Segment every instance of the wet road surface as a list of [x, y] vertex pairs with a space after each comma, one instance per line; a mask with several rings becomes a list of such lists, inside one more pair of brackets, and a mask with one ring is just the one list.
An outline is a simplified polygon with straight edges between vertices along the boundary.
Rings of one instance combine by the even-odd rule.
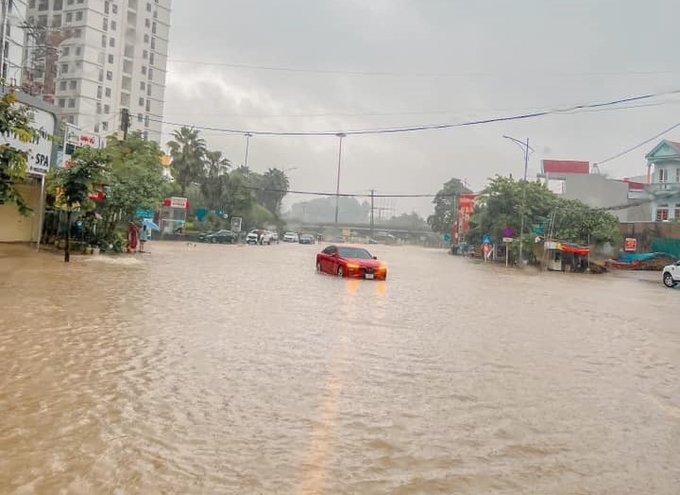
[[150, 254], [116, 258], [75, 257], [69, 266], [58, 257], [0, 245], [0, 494], [485, 494], [677, 494], [680, 483], [680, 331], [677, 308], [680, 293], [638, 276], [521, 273], [467, 262], [434, 249], [370, 246], [390, 267], [388, 282], [343, 280], [314, 273], [314, 255], [320, 246], [285, 245], [242, 247], [150, 242]]

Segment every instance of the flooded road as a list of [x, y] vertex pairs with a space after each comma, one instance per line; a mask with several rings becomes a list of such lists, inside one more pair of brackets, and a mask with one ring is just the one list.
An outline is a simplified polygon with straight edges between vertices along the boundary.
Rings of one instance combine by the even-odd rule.
[[250, 247], [150, 243], [151, 254], [116, 258], [77, 257], [67, 266], [56, 256], [0, 246], [0, 493], [5, 494], [554, 494], [677, 494], [680, 483], [680, 328], [677, 310], [680, 292], [631, 277], [520, 273], [476, 264], [432, 250], [375, 246], [374, 253], [390, 264], [388, 282], [350, 281], [314, 273], [315, 246], [285, 245]]

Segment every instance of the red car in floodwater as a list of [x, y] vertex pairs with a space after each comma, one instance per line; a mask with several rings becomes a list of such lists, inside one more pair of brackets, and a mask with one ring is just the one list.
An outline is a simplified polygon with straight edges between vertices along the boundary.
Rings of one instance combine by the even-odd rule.
[[369, 253], [365, 248], [341, 245], [330, 245], [316, 255], [316, 267], [317, 271], [343, 277], [369, 279], [386, 280], [387, 276], [387, 266]]

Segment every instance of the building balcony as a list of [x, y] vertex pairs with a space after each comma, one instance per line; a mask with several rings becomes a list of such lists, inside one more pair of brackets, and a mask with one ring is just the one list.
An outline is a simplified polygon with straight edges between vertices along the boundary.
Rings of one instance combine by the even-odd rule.
[[651, 193], [663, 191], [669, 191], [680, 192], [680, 182], [655, 182], [651, 183], [645, 184], [645, 190]]

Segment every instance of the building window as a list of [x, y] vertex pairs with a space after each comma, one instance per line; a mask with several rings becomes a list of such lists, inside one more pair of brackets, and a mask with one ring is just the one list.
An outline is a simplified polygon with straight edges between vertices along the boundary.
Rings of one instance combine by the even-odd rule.
[[676, 171], [676, 183], [680, 183], [680, 168], [677, 168]]
[[84, 0], [77, 0], [77, 4], [83, 4], [84, 2]]
[[114, 4], [110, 7], [112, 8], [112, 12], [113, 14], [117, 14], [118, 12], [118, 6], [115, 4]]
[[71, 90], [75, 90], [77, 89], [78, 81], [74, 79], [69, 81], [69, 89]]
[[149, 28], [150, 26], [151, 28], [151, 23], [150, 19], [146, 18], [148, 19], [145, 19], [145, 27]]
[[67, 12], [65, 18], [65, 22], [67, 23], [71, 23], [73, 20], [73, 13], [71, 12]]
[[152, 34], [156, 34], [157, 30], [157, 23], [155, 22], [153, 22], [152, 27]]
[[110, 27], [112, 31], [116, 31], [117, 27], [117, 25], [116, 21], [111, 21], [110, 26]]
[[151, 40], [151, 49], [155, 49], [156, 47], [156, 40], [157, 39], [153, 38]]
[[150, 123], [149, 116], [147, 116], [149, 115], [145, 116], [144, 123], [144, 127], [148, 128], [149, 126], [149, 121]]
[[110, 105], [106, 104], [104, 106], [104, 112], [105, 114], [109, 114], [110, 112]]
[[30, 0], [28, 6], [30, 9], [34, 9], [36, 5], [36, 0]]
[[105, 90], [105, 94], [107, 98], [110, 98], [112, 94], [112, 89], [107, 87]]
[[70, 47], [68, 46], [66, 46], [62, 48], [62, 56], [69, 56], [70, 52]]
[[98, 86], [97, 89], [97, 98], [100, 99], [102, 98], [102, 90], [103, 90], [102, 86]]
[[[63, 7], [63, 0], [54, 0], [53, 10], [57, 11], [61, 11]], [[11, 6], [11, 3], [10, 4]]]
[[139, 106], [144, 106], [144, 98], [142, 97], [140, 97], [138, 102]]
[[82, 69], [83, 65], [83, 61], [81, 60], [77, 60], [75, 63], [76, 69]]
[[154, 58], [154, 53], [151, 53], [149, 59], [149, 61], [150, 65], [154, 65], [155, 57]]
[[105, 53], [103, 52], [99, 52], [98, 55], [98, 59], [97, 61], [99, 65], [103, 65], [105, 61]]
[[144, 117], [143, 114], [139, 113], [137, 117], [139, 123], [143, 122]]
[[103, 70], [100, 69], [99, 71], [98, 80], [100, 82], [102, 82], [104, 79], [104, 74]]
[[82, 32], [81, 28], [77, 28], [73, 31], [75, 39], [76, 38], [81, 38], [82, 36]]
[[143, 59], [147, 59], [149, 55], [148, 51], [146, 50], [147, 49], [143, 50]]
[[147, 87], [147, 96], [152, 96], [152, 86], [150, 83]]
[[113, 75], [112, 71], [107, 71], [106, 74], [106, 78], [108, 81], [112, 81], [113, 79]]
[[78, 21], [82, 21], [83, 19], [83, 11], [77, 11], [75, 15], [75, 20]]
[[104, 34], [101, 39], [101, 46], [104, 48], [106, 48], [107, 44], [106, 46], [107, 40], [107, 36]]
[[48, 0], [39, 0], [38, 5], [38, 11], [45, 11], [49, 9], [49, 4]]
[[59, 87], [61, 91], [65, 91], [67, 88], [67, 81], [60, 81], [59, 86]]
[[74, 108], [75, 106], [75, 99], [73, 98], [69, 98], [68, 101], [68, 108]]
[[147, 12], [151, 12], [152, 10], [152, 8], [151, 3], [147, 2], [146, 7]]
[[64, 63], [65, 64], [61, 64], [60, 69], [61, 73], [63, 74], [67, 74], [68, 72], [68, 64]]
[[149, 43], [149, 36], [148, 34], [144, 34], [144, 43]]
[[656, 221], [664, 221], [668, 220], [669, 216], [669, 210], [668, 205], [661, 205], [657, 207], [656, 214]]
[[101, 114], [102, 112], [102, 106], [100, 102], [97, 102], [96, 107], [96, 112], [97, 114]]
[[94, 132], [95, 134], [99, 133], [99, 124], [95, 124], [94, 128]]
[[146, 84], [143, 80], [141, 83], [140, 81], [140, 90], [144, 91], [145, 89]]
[[151, 110], [151, 103], [149, 99], [147, 99], [146, 101], [146, 105], [145, 109], [147, 113], [148, 112]]
[[52, 19], [52, 27], [61, 27], [62, 23], [62, 16], [60, 15], [54, 15]]
[[676, 220], [680, 220], [680, 204], [676, 204], [675, 207], [674, 213], [674, 217]]
[[110, 5], [109, 1], [105, 1], [104, 6], [104, 13], [109, 15]]
[[153, 80], [153, 69], [150, 68], [148, 71], [148, 78], [150, 81]]
[[59, 107], [64, 108], [65, 108], [66, 102], [67, 101], [63, 98], [60, 98], [58, 101], [58, 103]]
[[104, 122], [103, 121], [102, 126], [103, 131], [108, 131], [109, 126], [108, 122]]
[[144, 75], [148, 74], [147, 73], [147, 68], [146, 66], [142, 66], [141, 69], [141, 73]]
[[661, 182], [667, 182], [668, 180], [668, 170], [663, 168], [660, 168], [658, 172], [658, 181]]
[[113, 54], [109, 54], [108, 57], [108, 63], [113, 64], [114, 62], [114, 56]]
[[67, 5], [72, 5], [74, 4], [74, 0], [67, 0]]
[[108, 20], [107, 18], [103, 18], [103, 30], [106, 31], [108, 30]]
[[75, 48], [75, 52], [76, 56], [80, 56], [82, 53], [82, 46], [78, 46]]
[[111, 37], [109, 40], [109, 46], [111, 47], [115, 47], [115, 38]]

